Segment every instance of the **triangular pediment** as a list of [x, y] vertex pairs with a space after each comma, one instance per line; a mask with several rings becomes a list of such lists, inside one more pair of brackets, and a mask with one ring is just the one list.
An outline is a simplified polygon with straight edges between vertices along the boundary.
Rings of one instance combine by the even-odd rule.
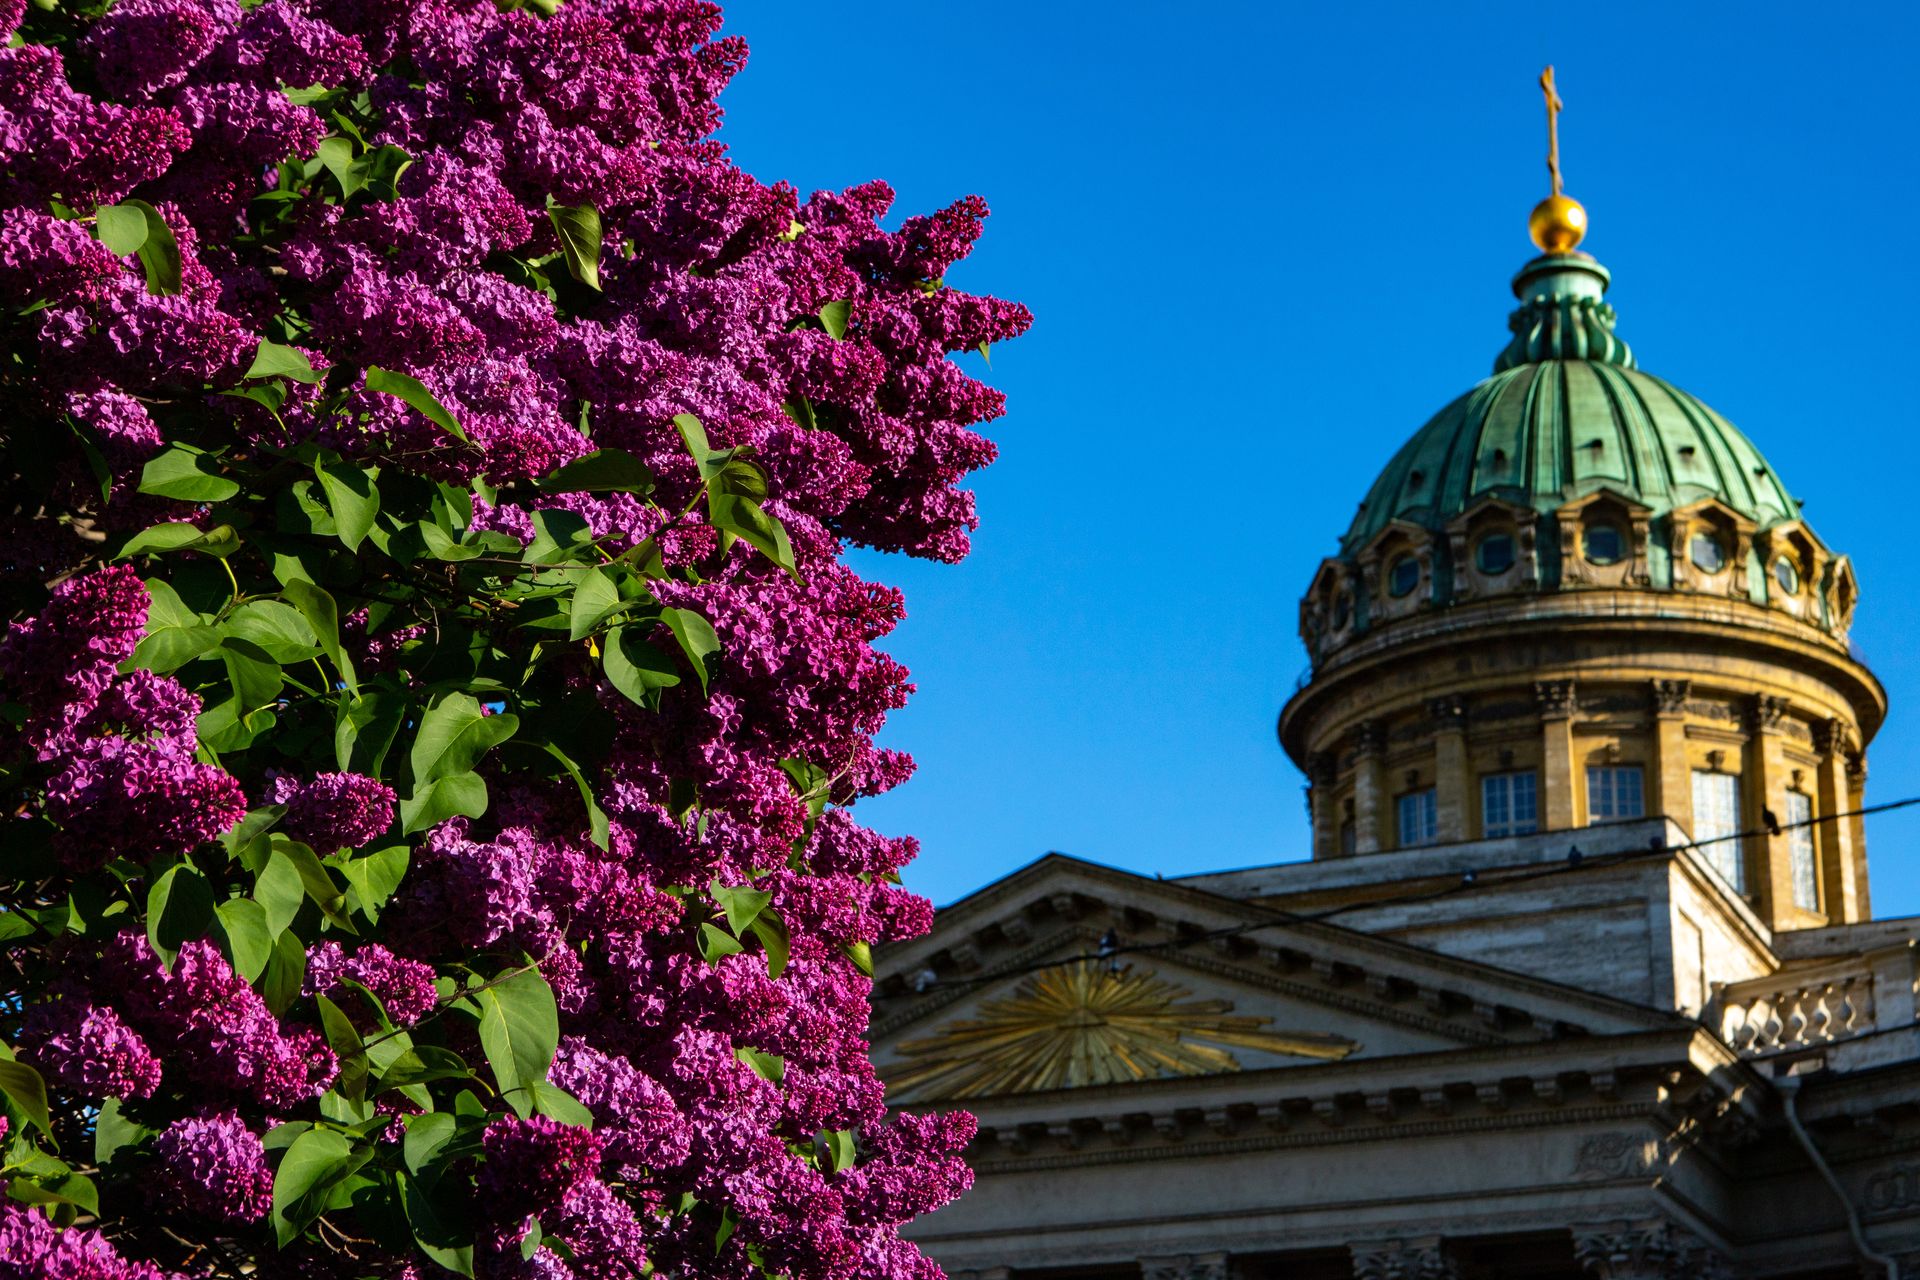
[[939, 912], [931, 935], [884, 951], [877, 970], [874, 1056], [895, 1102], [916, 1103], [1315, 1065], [1670, 1028], [1673, 1016], [1324, 922], [1310, 922], [1181, 884], [1152, 879], [1060, 855], [1051, 855]]

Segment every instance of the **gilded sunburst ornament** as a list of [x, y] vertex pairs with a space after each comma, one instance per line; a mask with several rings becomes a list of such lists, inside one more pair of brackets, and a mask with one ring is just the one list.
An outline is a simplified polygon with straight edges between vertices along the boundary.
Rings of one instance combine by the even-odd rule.
[[975, 1017], [951, 1023], [926, 1037], [901, 1044], [903, 1060], [885, 1071], [895, 1098], [959, 1098], [1239, 1071], [1242, 1065], [1225, 1046], [1318, 1059], [1342, 1059], [1360, 1046], [1340, 1035], [1267, 1029], [1271, 1018], [1233, 1014], [1230, 1000], [1189, 998], [1191, 991], [1148, 973], [1109, 969], [1103, 962], [1084, 961], [1045, 970], [1027, 979], [1009, 996], [984, 1002]]

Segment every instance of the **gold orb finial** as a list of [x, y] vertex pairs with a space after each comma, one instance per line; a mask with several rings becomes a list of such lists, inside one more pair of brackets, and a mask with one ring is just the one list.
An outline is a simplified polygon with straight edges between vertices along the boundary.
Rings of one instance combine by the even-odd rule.
[[1548, 165], [1553, 193], [1534, 207], [1529, 218], [1529, 232], [1536, 246], [1546, 253], [1570, 253], [1583, 239], [1588, 227], [1587, 213], [1578, 202], [1564, 195], [1559, 163], [1557, 118], [1564, 105], [1557, 92], [1553, 68], [1550, 64], [1541, 74], [1539, 83], [1545, 99], [1549, 136]]
[[1529, 233], [1534, 243], [1542, 252], [1552, 254], [1572, 252], [1583, 239], [1588, 227], [1587, 211], [1578, 202], [1562, 194], [1555, 194], [1537, 204], [1529, 216]]

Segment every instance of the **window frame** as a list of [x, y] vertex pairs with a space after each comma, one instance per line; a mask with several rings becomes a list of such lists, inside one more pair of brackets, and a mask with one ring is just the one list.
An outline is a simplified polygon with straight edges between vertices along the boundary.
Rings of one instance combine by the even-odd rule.
[[[1537, 833], [1539, 829], [1538, 786], [1537, 771], [1525, 768], [1481, 775], [1481, 833], [1483, 838], [1503, 838]], [[1524, 778], [1526, 818], [1518, 816], [1520, 788], [1517, 784]], [[1494, 798], [1499, 792], [1499, 810], [1503, 816], [1498, 821], [1490, 816], [1495, 810]]]
[[[1589, 764], [1586, 769], [1588, 825], [1637, 820], [1645, 817], [1645, 768], [1639, 764]], [[1624, 796], [1619, 791], [1619, 783], [1629, 776], [1633, 778], [1632, 795], [1634, 812], [1599, 812], [1601, 806], [1595, 802], [1598, 796], [1605, 796], [1605, 807], [1610, 810], [1618, 809]], [[1595, 785], [1604, 779], [1605, 786]]]
[[[1437, 807], [1437, 788], [1431, 785], [1405, 792], [1396, 797], [1395, 809], [1396, 847], [1404, 849], [1428, 846], [1438, 842]], [[1423, 838], [1410, 839], [1408, 828], [1409, 805], [1419, 806], [1418, 815], [1425, 829]]]
[[1724, 838], [1736, 834], [1744, 828], [1742, 774], [1733, 771], [1693, 768], [1690, 777], [1693, 820], [1692, 839], [1700, 846], [1697, 851], [1741, 894], [1747, 893], [1745, 859], [1740, 840]]
[[1821, 911], [1821, 881], [1819, 855], [1813, 827], [1814, 811], [1812, 796], [1799, 790], [1788, 790], [1786, 798], [1789, 856], [1789, 871], [1793, 904], [1801, 909], [1817, 913]]

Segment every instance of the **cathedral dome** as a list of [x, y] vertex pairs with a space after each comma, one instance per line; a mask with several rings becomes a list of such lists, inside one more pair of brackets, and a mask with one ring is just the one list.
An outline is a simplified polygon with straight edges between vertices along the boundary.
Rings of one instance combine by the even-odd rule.
[[1739, 429], [1694, 396], [1639, 368], [1603, 297], [1611, 276], [1587, 254], [1568, 251], [1537, 256], [1516, 274], [1510, 339], [1489, 377], [1445, 407], [1398, 450], [1373, 484], [1334, 556], [1324, 563], [1302, 606], [1302, 631], [1317, 666], [1392, 625], [1458, 606], [1597, 588], [1697, 594], [1745, 602], [1812, 628], [1827, 643], [1843, 646], [1857, 594], [1848, 559], [1832, 554], [1802, 521], [1799, 506], [1773, 467]]
[[[1799, 517], [1798, 507], [1773, 468], [1741, 432], [1700, 400], [1659, 378], [1638, 370], [1628, 347], [1615, 336], [1613, 312], [1600, 297], [1608, 278], [1604, 269], [1583, 254], [1541, 257], [1521, 272], [1514, 285], [1523, 305], [1512, 315], [1513, 340], [1497, 361], [1494, 374], [1441, 410], [1396, 453], [1369, 491], [1343, 541], [1343, 551], [1356, 551], [1396, 520], [1439, 531], [1483, 499], [1496, 498], [1546, 514], [1595, 491], [1606, 490], [1645, 506], [1653, 517], [1711, 498], [1763, 529]], [[1653, 565], [1656, 582], [1665, 566]]]

